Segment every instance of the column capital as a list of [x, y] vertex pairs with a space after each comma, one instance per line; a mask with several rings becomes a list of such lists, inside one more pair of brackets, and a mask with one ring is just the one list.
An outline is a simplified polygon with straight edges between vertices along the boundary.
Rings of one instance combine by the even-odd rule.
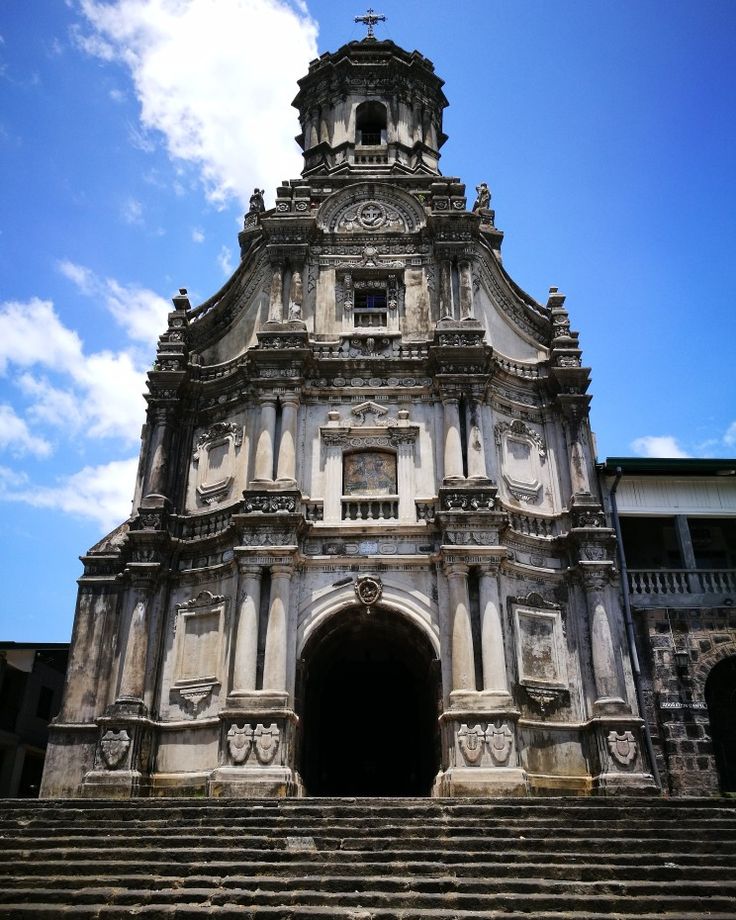
[[272, 577], [285, 577], [290, 578], [294, 571], [294, 563], [278, 563], [270, 566], [270, 572]]
[[469, 565], [462, 563], [455, 563], [457, 562], [450, 563], [444, 562], [444, 571], [447, 577], [455, 577], [460, 576], [467, 577], [470, 569]]
[[238, 560], [238, 570], [240, 575], [261, 579], [263, 572], [263, 566], [253, 564], [247, 557]]
[[300, 404], [300, 395], [299, 391], [293, 390], [289, 390], [279, 395], [279, 398], [283, 407], [289, 407], [298, 408]]

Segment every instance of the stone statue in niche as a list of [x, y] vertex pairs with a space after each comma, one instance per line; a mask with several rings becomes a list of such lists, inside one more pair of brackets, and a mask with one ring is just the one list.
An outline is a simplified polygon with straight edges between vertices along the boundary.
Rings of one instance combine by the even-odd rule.
[[289, 298], [289, 312], [288, 317], [290, 321], [301, 321], [302, 317], [303, 287], [301, 273], [297, 271], [293, 271], [291, 279]]
[[473, 212], [490, 208], [491, 192], [486, 182], [481, 182], [476, 188], [477, 196], [472, 208]]

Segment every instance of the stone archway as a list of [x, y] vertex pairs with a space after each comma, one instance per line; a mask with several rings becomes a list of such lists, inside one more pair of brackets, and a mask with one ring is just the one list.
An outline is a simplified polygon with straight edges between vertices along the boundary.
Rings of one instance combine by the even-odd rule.
[[708, 707], [712, 744], [722, 792], [736, 793], [736, 654], [721, 660], [713, 667], [705, 683], [705, 697]]
[[397, 612], [380, 608], [346, 608], [327, 619], [308, 639], [301, 658], [297, 703], [301, 725], [297, 759], [307, 795], [386, 796], [429, 795], [439, 768], [438, 707], [440, 679], [438, 661], [431, 643], [417, 626]]

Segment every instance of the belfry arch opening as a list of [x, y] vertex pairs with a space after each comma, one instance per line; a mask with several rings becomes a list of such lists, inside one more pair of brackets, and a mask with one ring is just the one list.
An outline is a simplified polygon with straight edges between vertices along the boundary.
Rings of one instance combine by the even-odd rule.
[[438, 736], [439, 664], [429, 639], [405, 617], [393, 610], [356, 608], [338, 612], [309, 639], [300, 661], [298, 700], [300, 723], [299, 765], [307, 796], [428, 796], [439, 768], [439, 740]]
[[356, 144], [363, 146], [380, 146], [387, 143], [387, 118], [386, 107], [381, 103], [374, 101], [367, 101], [358, 105], [356, 112]]
[[736, 656], [731, 656], [717, 663], [711, 671], [705, 684], [705, 696], [708, 708], [713, 748], [722, 793], [736, 793]]

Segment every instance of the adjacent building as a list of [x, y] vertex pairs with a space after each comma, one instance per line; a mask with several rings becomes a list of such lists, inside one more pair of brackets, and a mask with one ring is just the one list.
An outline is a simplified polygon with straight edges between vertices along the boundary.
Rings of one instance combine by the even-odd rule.
[[50, 721], [60, 709], [69, 644], [40, 644], [0, 642], [0, 797], [34, 797], [39, 795]]
[[636, 633], [645, 713], [664, 790], [674, 795], [705, 795], [736, 792], [736, 459], [678, 459], [664, 460], [609, 458], [600, 468], [606, 507], [619, 526], [626, 599]]

